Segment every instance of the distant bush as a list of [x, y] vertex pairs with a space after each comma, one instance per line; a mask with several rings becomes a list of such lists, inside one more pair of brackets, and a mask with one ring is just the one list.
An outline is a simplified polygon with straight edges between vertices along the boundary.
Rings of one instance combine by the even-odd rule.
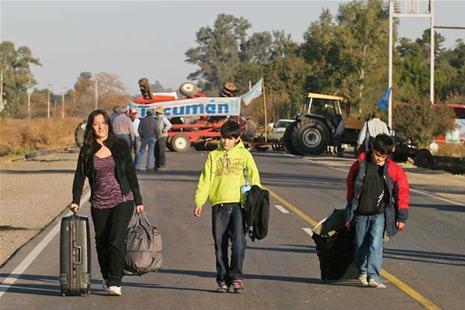
[[413, 142], [423, 146], [429, 145], [437, 135], [443, 135], [448, 131], [454, 128], [454, 121], [455, 115], [450, 109], [445, 106], [437, 105], [433, 106], [427, 101], [425, 100], [416, 104], [398, 104], [394, 106], [393, 113], [393, 126], [396, 132], [396, 136], [407, 139], [411, 139]]
[[34, 150], [70, 145], [74, 144], [74, 130], [81, 119], [75, 118], [53, 118], [49, 119], [45, 118], [35, 119], [14, 119], [0, 118], [0, 156], [16, 153], [23, 153], [27, 151]]

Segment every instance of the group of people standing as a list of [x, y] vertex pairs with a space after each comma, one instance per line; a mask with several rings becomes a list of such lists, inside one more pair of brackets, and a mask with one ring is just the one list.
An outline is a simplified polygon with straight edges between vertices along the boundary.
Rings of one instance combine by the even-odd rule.
[[137, 110], [129, 110], [125, 107], [114, 107], [111, 119], [114, 132], [116, 136], [125, 140], [134, 151], [135, 157], [134, 164], [137, 171], [140, 171], [140, 167], [145, 151], [147, 151], [146, 166], [146, 171], [159, 170], [166, 170], [166, 155], [165, 151], [167, 142], [168, 132], [172, 126], [170, 122], [164, 115], [162, 106], [157, 108], [155, 117], [153, 109], [147, 109], [145, 118], [139, 119], [137, 116]]

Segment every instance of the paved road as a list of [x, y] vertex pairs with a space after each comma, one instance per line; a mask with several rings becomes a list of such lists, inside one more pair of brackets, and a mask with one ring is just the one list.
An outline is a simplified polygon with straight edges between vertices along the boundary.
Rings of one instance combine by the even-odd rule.
[[[57, 277], [59, 245], [57, 235], [48, 243], [42, 240], [54, 229], [54, 223], [19, 251], [16, 256], [0, 269], [1, 282], [17, 268], [9, 280], [19, 277], [0, 299], [1, 309], [118, 309], [122, 308], [191, 309], [317, 309], [355, 308], [362, 309], [393, 309], [420, 309], [426, 304], [447, 309], [465, 309], [465, 289], [463, 283], [465, 276], [465, 203], [461, 202], [455, 204], [415, 193], [411, 197], [412, 207], [407, 230], [386, 245], [384, 267], [386, 274], [392, 282], [386, 280], [387, 289], [357, 288], [355, 281], [347, 280], [334, 283], [325, 283], [319, 279], [319, 265], [313, 241], [303, 228], [311, 227], [310, 222], [324, 218], [334, 209], [344, 207], [345, 183], [344, 167], [339, 166], [335, 169], [319, 162], [319, 158], [305, 159], [272, 153], [254, 153], [256, 160], [261, 171], [262, 181], [273, 193], [272, 205], [281, 205], [287, 212], [272, 206], [269, 236], [260, 242], [248, 242], [245, 264], [245, 280], [246, 290], [242, 295], [216, 293], [210, 211], [207, 207], [199, 220], [192, 216], [192, 200], [196, 181], [207, 154], [191, 152], [183, 154], [169, 153], [169, 170], [155, 174], [140, 173], [139, 177], [148, 217], [161, 230], [164, 243], [164, 266], [161, 272], [138, 277], [125, 277], [123, 287], [123, 297], [106, 297], [100, 289], [99, 274], [94, 251], [92, 295], [85, 297], [60, 297]], [[42, 242], [45, 248], [24, 271], [18, 270], [25, 266], [24, 260]], [[83, 207], [83, 213], [89, 215], [89, 206]], [[7, 286], [4, 282], [0, 287], [0, 295]]]

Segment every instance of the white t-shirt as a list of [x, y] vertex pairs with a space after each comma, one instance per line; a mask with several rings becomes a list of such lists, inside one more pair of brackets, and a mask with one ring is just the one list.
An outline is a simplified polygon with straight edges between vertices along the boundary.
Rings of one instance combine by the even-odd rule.
[[139, 118], [135, 118], [137, 119], [133, 120], [133, 126], [135, 131], [136, 137], [139, 137], [140, 136], [138, 131], [139, 123], [140, 125], [140, 120]]

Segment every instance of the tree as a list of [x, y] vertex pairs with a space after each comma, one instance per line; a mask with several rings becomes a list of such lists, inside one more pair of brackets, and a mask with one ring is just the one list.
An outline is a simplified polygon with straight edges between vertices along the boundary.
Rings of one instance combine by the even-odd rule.
[[382, 0], [358, 0], [340, 5], [335, 21], [328, 10], [324, 10], [320, 16], [319, 21], [313, 23], [304, 35], [305, 40], [301, 52], [310, 66], [311, 72], [307, 80], [306, 88], [315, 91], [341, 95], [348, 99], [349, 103], [355, 105], [360, 114], [366, 114], [375, 108], [376, 101], [385, 89], [387, 84], [387, 62], [380, 62], [381, 59], [387, 59], [388, 29], [388, 14]]
[[104, 72], [98, 73], [94, 78], [90, 72], [81, 72], [74, 86], [74, 99], [73, 97], [74, 106], [72, 110], [72, 114], [83, 116], [87, 115], [95, 108], [96, 80], [97, 82], [98, 107], [110, 111], [113, 106], [116, 105], [126, 104], [130, 98], [121, 80], [117, 75]]
[[3, 90], [4, 94], [2, 98], [5, 103], [5, 109], [0, 113], [7, 115], [15, 115], [19, 112], [20, 105], [25, 103], [26, 94], [25, 93], [28, 89], [36, 85], [36, 81], [30, 69], [31, 64], [40, 66], [41, 64], [38, 58], [33, 57], [31, 50], [27, 47], [23, 46], [16, 49], [14, 43], [9, 41], [5, 41], [0, 44], [0, 69], [3, 76]]
[[428, 97], [414, 104], [397, 104], [393, 110], [393, 126], [396, 131], [396, 136], [407, 139], [410, 139], [421, 146], [426, 146], [430, 144], [436, 136], [441, 135], [454, 128], [454, 113], [445, 106], [438, 105], [432, 106]]
[[189, 74], [188, 79], [197, 80], [200, 87], [205, 91], [218, 93], [225, 81], [231, 81], [234, 75], [236, 67], [240, 64], [239, 51], [240, 45], [245, 43], [246, 32], [251, 26], [249, 22], [244, 18], [237, 18], [231, 15], [219, 14], [214, 24], [213, 29], [208, 26], [200, 28], [196, 35], [196, 39], [197, 47], [188, 49], [185, 54], [187, 58], [186, 62], [197, 65], [201, 68], [194, 73]]

